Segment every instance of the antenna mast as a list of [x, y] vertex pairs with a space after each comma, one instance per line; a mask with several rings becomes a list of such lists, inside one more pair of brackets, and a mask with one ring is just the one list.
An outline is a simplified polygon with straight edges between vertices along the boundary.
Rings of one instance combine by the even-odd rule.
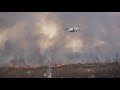
[[52, 70], [50, 66], [51, 66], [51, 59], [50, 50], [48, 46], [48, 68], [47, 73], [44, 73], [44, 76], [48, 78], [52, 78], [52, 71], [51, 73]]
[[52, 74], [51, 70], [52, 70], [50, 66], [51, 66], [51, 60], [50, 49], [48, 47], [48, 51], [49, 63], [48, 76], [48, 78], [52, 78]]

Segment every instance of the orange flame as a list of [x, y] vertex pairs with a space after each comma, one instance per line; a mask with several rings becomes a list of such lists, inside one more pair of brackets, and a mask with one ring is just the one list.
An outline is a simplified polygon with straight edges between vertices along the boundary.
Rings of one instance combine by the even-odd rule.
[[66, 65], [64, 64], [57, 64], [50, 66], [51, 67], [58, 67]]

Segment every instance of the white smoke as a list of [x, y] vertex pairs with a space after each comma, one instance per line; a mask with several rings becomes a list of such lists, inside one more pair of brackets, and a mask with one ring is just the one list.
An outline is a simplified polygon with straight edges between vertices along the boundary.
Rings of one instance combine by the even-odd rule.
[[[42, 64], [42, 65], [46, 64], [48, 59], [47, 56], [47, 50], [49, 47], [51, 54], [52, 63], [71, 63], [86, 62], [83, 60], [87, 60], [89, 61], [93, 60], [96, 56], [97, 54], [101, 59], [105, 60], [109, 60], [112, 56], [112, 54], [114, 58], [113, 52], [118, 52], [120, 47], [119, 36], [120, 31], [119, 28], [119, 18], [112, 14], [114, 16], [112, 16], [108, 13], [87, 13], [89, 12], [83, 13], [75, 13], [59, 12], [55, 13], [51, 12], [36, 13], [32, 13], [26, 12], [27, 13], [19, 12], [20, 13], [14, 12], [16, 13], [0, 13], [0, 17], [4, 19], [0, 22], [0, 26], [4, 26], [5, 27], [0, 27], [0, 57], [1, 55], [0, 63], [1, 65], [10, 63], [10, 61], [14, 60], [19, 61], [19, 59], [23, 59], [27, 65]], [[65, 31], [65, 26], [76, 27], [78, 24], [82, 27], [87, 27], [85, 32], [71, 33]], [[4, 25], [3, 23], [4, 20]]]

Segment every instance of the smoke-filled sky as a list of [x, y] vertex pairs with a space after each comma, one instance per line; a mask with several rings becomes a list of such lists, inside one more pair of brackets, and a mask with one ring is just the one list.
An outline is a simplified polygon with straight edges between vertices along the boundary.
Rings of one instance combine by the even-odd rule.
[[[120, 13], [118, 12], [0, 12], [0, 64], [1, 66], [10, 64], [12, 62], [18, 62], [21, 60], [27, 65], [44, 65], [48, 64], [48, 48], [50, 49], [50, 53], [51, 59], [52, 64], [65, 63], [65, 64], [72, 63], [81, 63], [96, 61], [97, 56], [98, 57], [100, 62], [101, 61], [108, 61], [114, 60], [115, 56], [115, 52], [116, 54], [117, 52], [119, 57], [120, 39]], [[75, 27], [79, 25], [80, 25], [80, 28], [84, 30], [85, 28], [85, 31], [81, 31], [76, 33], [73, 33], [65, 31], [66, 26], [67, 27]]]

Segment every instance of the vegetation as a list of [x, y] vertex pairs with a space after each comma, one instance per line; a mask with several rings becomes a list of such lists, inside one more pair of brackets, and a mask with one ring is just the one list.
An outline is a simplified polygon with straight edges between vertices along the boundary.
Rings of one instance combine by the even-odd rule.
[[[58, 67], [53, 67], [52, 73], [53, 73], [52, 77], [55, 78], [120, 78], [120, 64], [116, 62], [114, 63], [92, 63], [80, 64], [82, 63], [74, 64], [65, 65]], [[46, 73], [47, 67], [39, 67], [37, 68], [0, 68], [0, 78], [45, 78], [44, 75], [45, 71]]]

